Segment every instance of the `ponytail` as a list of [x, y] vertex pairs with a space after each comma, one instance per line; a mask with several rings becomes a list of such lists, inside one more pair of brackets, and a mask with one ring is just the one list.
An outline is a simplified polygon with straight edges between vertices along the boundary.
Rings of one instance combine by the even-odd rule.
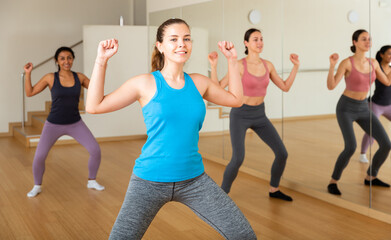
[[152, 55], [151, 64], [152, 68], [151, 71], [153, 72], [158, 70], [162, 70], [164, 66], [164, 57], [162, 53], [158, 50], [156, 46], [155, 45]]

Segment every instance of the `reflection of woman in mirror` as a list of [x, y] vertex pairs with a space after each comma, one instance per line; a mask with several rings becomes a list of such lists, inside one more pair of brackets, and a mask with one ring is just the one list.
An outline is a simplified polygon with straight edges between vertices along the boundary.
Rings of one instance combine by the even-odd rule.
[[[292, 201], [291, 197], [286, 195], [279, 190], [279, 183], [285, 167], [288, 154], [286, 149], [281, 139], [276, 130], [265, 114], [265, 107], [264, 100], [269, 82], [269, 78], [279, 88], [285, 92], [289, 91], [293, 83], [299, 67], [299, 60], [297, 54], [290, 54], [290, 60], [294, 65], [290, 74], [286, 80], [281, 79], [272, 63], [259, 57], [263, 49], [263, 37], [260, 30], [252, 28], [246, 31], [244, 38], [244, 42], [246, 49], [245, 53], [247, 56], [239, 61], [240, 72], [243, 86], [244, 98], [244, 102], [243, 106], [236, 108], [232, 108], [230, 115], [230, 133], [232, 148], [232, 158], [225, 171], [222, 185], [222, 189], [228, 193], [241, 165], [243, 164], [245, 153], [245, 138], [247, 129], [251, 129], [274, 151], [275, 157], [271, 171], [271, 177], [269, 195], [271, 197], [288, 201]], [[208, 57], [211, 64], [212, 79], [217, 82], [217, 55], [214, 51]], [[228, 82], [228, 76], [226, 76], [218, 83], [223, 87], [227, 86]]]
[[[391, 186], [376, 178], [380, 167], [386, 159], [391, 148], [391, 143], [383, 127], [377, 117], [369, 110], [367, 96], [370, 86], [376, 78], [382, 83], [388, 86], [391, 84], [391, 73], [386, 76], [382, 71], [378, 62], [374, 59], [369, 59], [364, 56], [368, 52], [371, 46], [371, 40], [368, 32], [364, 30], [356, 30], [352, 37], [353, 45], [351, 49], [354, 55], [343, 60], [339, 65], [336, 73], [334, 76], [334, 69], [337, 63], [339, 56], [335, 53], [330, 56], [330, 66], [327, 81], [327, 87], [331, 90], [336, 87], [343, 77], [345, 77], [346, 87], [337, 105], [336, 110], [337, 119], [343, 135], [345, 145], [344, 149], [339, 156], [336, 162], [332, 176], [328, 188], [329, 193], [337, 195], [342, 195], [337, 186], [337, 183], [341, 176], [344, 169], [347, 165], [356, 148], [356, 141], [353, 129], [353, 121], [357, 122], [360, 127], [368, 134], [372, 131], [372, 135], [379, 144], [379, 148], [373, 158], [372, 167], [368, 168], [367, 175], [364, 181], [365, 185], [373, 185], [387, 187]], [[372, 126], [370, 124], [372, 117]]]
[[[385, 85], [380, 81], [377, 78], [375, 82], [376, 88], [374, 94], [372, 97], [372, 105], [371, 109], [376, 117], [384, 116], [391, 121], [391, 87]], [[391, 45], [386, 45], [379, 50], [376, 55], [376, 59], [380, 65], [381, 70], [386, 74], [389, 74], [391, 71], [390, 62], [391, 64]], [[366, 156], [367, 148], [368, 150], [369, 145], [373, 143], [373, 138], [370, 139], [369, 135], [365, 134], [362, 140], [361, 151], [359, 161], [365, 163], [369, 162]]]
[[113, 228], [109, 239], [141, 239], [150, 224], [162, 206], [171, 201], [181, 202], [193, 210], [197, 215], [214, 228], [227, 239], [256, 239], [255, 234], [249, 223], [232, 199], [205, 173], [201, 155], [198, 152], [199, 131], [202, 126], [205, 115], [205, 105], [203, 99], [226, 106], [240, 106], [242, 102], [242, 91], [235, 47], [229, 42], [220, 42], [219, 47], [228, 61], [230, 82], [228, 91], [216, 85], [208, 78], [199, 74], [186, 74], [183, 70], [184, 65], [191, 55], [192, 49], [192, 42], [189, 27], [186, 22], [180, 19], [169, 19], [158, 27], [156, 38], [156, 43], [152, 58], [152, 73], [142, 74], [128, 80], [120, 88], [105, 96], [104, 91], [105, 73], [108, 60], [118, 51], [118, 42], [113, 39], [100, 42], [96, 61], [91, 78], [91, 82], [87, 97], [86, 110], [91, 113], [104, 113], [118, 110], [137, 101], [140, 103], [147, 128], [148, 139], [142, 149], [142, 153], [136, 161], [124, 201]]

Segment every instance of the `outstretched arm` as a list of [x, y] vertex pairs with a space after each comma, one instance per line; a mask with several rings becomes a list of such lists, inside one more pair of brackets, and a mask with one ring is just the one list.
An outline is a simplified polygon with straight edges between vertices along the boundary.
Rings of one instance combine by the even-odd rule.
[[298, 55], [294, 54], [292, 54], [291, 53], [290, 58], [291, 61], [294, 65], [290, 73], [290, 74], [286, 80], [281, 79], [273, 65], [271, 62], [270, 78], [276, 86], [285, 92], [288, 92], [293, 84], [294, 81], [299, 68], [300, 63]]
[[115, 39], [109, 39], [111, 40], [100, 41], [98, 48], [98, 52], [94, 67], [88, 88], [86, 104], [86, 111], [93, 114], [100, 113], [105, 113], [115, 111], [120, 109], [134, 102], [138, 99], [138, 92], [137, 81], [133, 79], [130, 79], [122, 85], [122, 86], [111, 93], [105, 96], [104, 91], [105, 74], [108, 60], [117, 52], [118, 48], [118, 41]]

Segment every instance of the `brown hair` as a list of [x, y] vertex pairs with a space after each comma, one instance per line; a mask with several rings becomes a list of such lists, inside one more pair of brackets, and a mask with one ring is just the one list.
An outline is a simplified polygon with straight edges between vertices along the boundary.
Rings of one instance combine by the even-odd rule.
[[[353, 33], [352, 38], [352, 42], [356, 41], [357, 43], [359, 36], [363, 33], [367, 33], [367, 31], [363, 29], [358, 29], [360, 30], [357, 30]], [[353, 42], [353, 44], [350, 48], [353, 53], [357, 52], [356, 51], [356, 46], [354, 44]]]
[[[163, 41], [164, 32], [166, 28], [167, 27], [173, 24], [185, 24], [189, 29], [189, 25], [183, 20], [178, 18], [173, 18], [167, 20], [160, 25], [157, 31], [156, 36], [156, 42], [158, 42], [162, 43]], [[152, 55], [151, 63], [152, 71], [153, 72], [154, 71], [161, 70], [164, 66], [164, 57], [163, 53], [161, 53], [155, 45]]]
[[[244, 41], [247, 41], [248, 42], [250, 37], [252, 33], [257, 32], [261, 33], [261, 31], [259, 29], [252, 28], [248, 29], [245, 33], [244, 37]], [[246, 45], [245, 48], [245, 54], [248, 55], [248, 49]]]

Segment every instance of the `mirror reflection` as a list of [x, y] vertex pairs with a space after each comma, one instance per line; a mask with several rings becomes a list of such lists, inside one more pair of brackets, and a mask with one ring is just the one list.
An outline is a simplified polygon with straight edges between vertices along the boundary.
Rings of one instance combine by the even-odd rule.
[[[207, 58], [209, 53], [217, 50], [217, 41], [222, 40], [230, 40], [235, 44], [243, 73], [244, 71], [243, 58], [247, 59], [247, 73], [259, 77], [266, 74], [265, 59], [271, 82], [265, 88], [266, 94], [256, 101], [254, 105], [264, 104], [265, 109], [264, 114], [269, 120], [279, 138], [283, 140], [277, 152], [284, 153], [281, 146], [285, 148], [287, 155], [285, 168], [278, 168], [282, 177], [282, 185], [295, 189], [295, 186], [304, 187], [320, 194], [316, 197], [334, 197], [329, 193], [328, 184], [339, 179], [337, 186], [342, 195], [336, 197], [364, 206], [370, 206], [370, 191], [373, 181], [366, 185], [364, 179], [370, 180], [379, 172], [380, 181], [390, 183], [391, 162], [385, 159], [390, 122], [386, 114], [378, 113], [373, 107], [375, 102], [370, 102], [367, 98], [375, 93], [379, 83], [370, 84], [379, 75], [388, 75], [391, 57], [387, 59], [387, 50], [383, 54], [384, 59], [377, 58], [378, 66], [374, 60], [381, 47], [391, 43], [391, 36], [380, 27], [389, 16], [391, 6], [373, 1], [360, 1], [350, 0], [336, 3], [325, 0], [309, 1], [304, 0], [290, 1], [255, 1], [214, 0], [185, 7], [150, 13], [149, 18], [150, 25], [157, 24], [170, 17], [182, 17], [195, 29], [205, 30], [207, 37], [206, 43], [207, 47], [206, 55], [199, 57], [199, 63], [207, 69], [209, 75], [216, 74], [216, 79], [223, 79], [227, 72], [226, 63], [217, 57], [215, 68], [213, 60]], [[239, 162], [240, 170], [274, 182], [271, 176], [276, 162], [272, 144], [267, 144], [261, 133], [251, 130], [242, 131], [241, 138], [233, 136], [232, 132], [238, 124], [232, 130], [232, 110], [208, 104], [208, 111], [199, 146], [204, 157], [227, 165], [236, 154], [235, 148], [240, 146]], [[355, 119], [346, 123], [345, 113], [336, 109], [344, 109], [346, 104], [341, 103], [345, 97], [358, 100], [365, 109], [364, 119], [373, 119], [368, 123]], [[244, 38], [246, 31], [252, 28], [258, 29], [258, 39], [262, 39], [262, 46], [256, 46], [259, 62], [251, 62], [245, 52], [247, 46]], [[375, 185], [372, 194], [373, 208], [391, 213], [384, 202], [391, 192]], [[290, 54], [298, 54], [300, 66], [288, 92], [275, 81], [276, 76], [285, 81], [291, 76], [295, 64]], [[350, 89], [348, 80], [353, 78], [352, 69], [357, 69], [356, 73], [365, 75], [367, 89]], [[367, 39], [355, 54], [350, 48], [356, 44], [360, 44], [360, 39], [353, 41], [352, 36], [357, 29], [367, 30]], [[374, 118], [378, 116], [382, 127], [386, 131], [375, 130], [370, 127]], [[371, 144], [365, 135], [365, 131], [374, 137], [383, 136]], [[338, 83], [328, 90], [328, 76]], [[193, 36], [195, 47], [201, 40]], [[371, 38], [372, 48], [366, 46]], [[225, 191], [229, 191], [229, 182]]]

